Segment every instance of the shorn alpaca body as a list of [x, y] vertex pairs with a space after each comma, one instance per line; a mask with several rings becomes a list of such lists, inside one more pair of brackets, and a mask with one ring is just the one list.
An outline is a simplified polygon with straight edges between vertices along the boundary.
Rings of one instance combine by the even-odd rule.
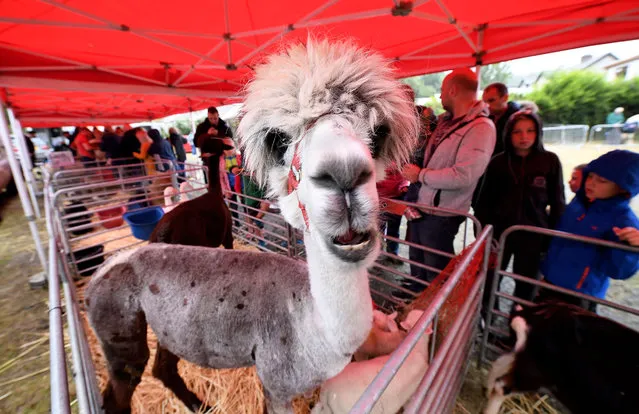
[[[378, 199], [375, 183], [376, 172], [392, 161], [399, 166], [406, 161], [417, 138], [418, 124], [413, 104], [394, 78], [387, 62], [377, 55], [349, 44], [310, 40], [307, 45], [294, 45], [256, 69], [255, 77], [248, 87], [239, 131], [247, 168], [261, 184], [268, 181], [271, 195], [279, 199], [281, 209], [288, 222], [304, 231], [307, 264], [278, 255], [159, 244], [147, 246], [112, 258], [96, 273], [87, 290], [89, 318], [107, 356], [110, 378], [103, 399], [108, 412], [128, 412], [131, 398], [147, 359], [146, 330], [147, 322], [157, 335], [160, 345], [178, 357], [212, 368], [238, 367], [255, 364], [265, 392], [267, 411], [289, 414], [293, 397], [314, 387], [341, 371], [370, 332], [373, 316], [367, 269], [379, 254]], [[197, 409], [200, 401], [179, 381], [168, 386], [192, 409]], [[166, 377], [178, 374], [162, 370], [167, 363], [156, 359], [153, 372], [167, 384]]]
[[487, 387], [489, 399], [484, 414], [497, 414], [507, 395], [513, 393], [536, 392], [542, 389], [548, 390], [573, 414], [598, 413], [630, 414], [639, 412], [639, 357], [637, 351], [639, 347], [639, 333], [618, 323], [571, 305], [559, 303], [547, 303], [523, 309], [519, 307], [513, 315], [511, 326], [517, 337], [515, 349], [496, 360], [489, 375]]
[[165, 243], [198, 246], [217, 247], [222, 245], [227, 249], [233, 249], [232, 223], [230, 211], [224, 200], [221, 187], [218, 166], [220, 157], [224, 155], [224, 150], [232, 149], [233, 147], [224, 143], [222, 139], [206, 137], [203, 141], [201, 150], [208, 168], [208, 193], [180, 204], [164, 215], [157, 225], [150, 238], [150, 243]]

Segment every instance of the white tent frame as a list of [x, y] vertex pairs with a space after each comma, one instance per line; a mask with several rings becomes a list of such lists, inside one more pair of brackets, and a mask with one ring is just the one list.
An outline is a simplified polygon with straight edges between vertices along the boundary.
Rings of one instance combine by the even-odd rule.
[[[36, 224], [36, 220], [34, 210], [30, 200], [29, 195], [22, 178], [22, 173], [20, 165], [16, 159], [13, 149], [9, 132], [9, 124], [5, 112], [4, 106], [0, 104], [0, 138], [5, 148], [14, 181], [17, 187], [18, 193], [34, 242], [37, 254], [43, 268], [45, 272], [47, 268], [47, 262]], [[23, 153], [21, 159], [25, 158]]]

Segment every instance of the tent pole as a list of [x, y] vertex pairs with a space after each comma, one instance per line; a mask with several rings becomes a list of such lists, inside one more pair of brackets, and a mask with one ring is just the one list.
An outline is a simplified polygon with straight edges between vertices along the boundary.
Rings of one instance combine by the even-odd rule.
[[482, 97], [481, 96], [481, 92], [484, 85], [481, 84], [481, 69], [483, 62], [483, 57], [485, 53], [483, 49], [484, 43], [484, 35], [487, 25], [488, 24], [483, 24], [478, 27], [477, 43], [476, 62], [475, 71], [477, 76], [478, 82], [478, 96]]
[[33, 237], [37, 253], [43, 269], [46, 273], [47, 265], [45, 254], [41, 242], [38, 230], [35, 221], [34, 213], [30, 202], [28, 194], [23, 181], [21, 172], [13, 151], [9, 133], [8, 125], [4, 105], [0, 105], [0, 137], [5, 148], [12, 173], [18, 192], [21, 203]]
[[193, 142], [195, 146], [195, 136], [196, 128], [195, 123], [193, 117], [192, 101], [188, 98], [187, 99], [189, 112], [189, 116], [190, 120], [191, 128], [193, 135]]
[[36, 197], [35, 180], [32, 172], [33, 167], [26, 145], [25, 137], [21, 126], [19, 122], [15, 117], [11, 108], [7, 108], [7, 111], [12, 130], [16, 138], [20, 155], [20, 162], [28, 188], [32, 204], [35, 211], [35, 215], [37, 219], [41, 218], [38, 202]]

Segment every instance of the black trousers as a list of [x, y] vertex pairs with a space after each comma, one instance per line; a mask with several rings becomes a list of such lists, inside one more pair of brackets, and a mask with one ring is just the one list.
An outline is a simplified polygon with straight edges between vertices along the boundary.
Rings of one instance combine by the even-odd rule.
[[540, 303], [546, 301], [558, 301], [578, 306], [593, 313], [597, 313], [597, 303], [560, 292], [554, 291], [547, 289], [542, 289], [539, 294], [536, 301]]
[[[505, 244], [503, 257], [500, 266], [501, 270], [505, 270], [512, 256], [514, 258], [513, 269], [513, 273], [533, 279], [540, 280], [539, 269], [541, 257], [545, 250], [542, 236], [535, 234], [520, 232], [516, 232], [508, 237]], [[515, 285], [514, 296], [523, 300], [532, 301], [538, 291], [537, 286], [520, 281], [515, 281]], [[496, 272], [488, 273], [483, 298], [483, 314], [485, 315], [487, 311], [491, 292], [493, 287], [493, 283], [497, 283], [498, 290], [501, 279], [499, 277], [496, 281], [494, 276]], [[495, 238], [499, 238], [501, 234], [496, 234]], [[497, 300], [495, 303], [495, 309], [497, 309]]]
[[[454, 253], [454, 249], [453, 242], [461, 224], [465, 220], [465, 216], [440, 216], [422, 213], [422, 218], [410, 221], [409, 220], [407, 238], [410, 242], [449, 253]], [[449, 264], [450, 258], [435, 253], [422, 250], [411, 246], [409, 249], [409, 257], [412, 261], [433, 267], [439, 271], [432, 271], [413, 265], [410, 266], [411, 270], [411, 275], [421, 280], [428, 282], [432, 282], [438, 275], [440, 270], [442, 270]], [[408, 283], [407, 288], [415, 292], [421, 292], [425, 287], [415, 282]]]

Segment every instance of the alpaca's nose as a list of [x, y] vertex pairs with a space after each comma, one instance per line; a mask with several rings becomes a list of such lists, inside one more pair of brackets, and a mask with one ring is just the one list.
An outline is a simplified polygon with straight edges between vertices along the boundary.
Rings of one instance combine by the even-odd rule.
[[373, 172], [372, 167], [367, 160], [360, 158], [350, 157], [345, 159], [333, 160], [322, 162], [317, 170], [313, 172], [310, 178], [317, 186], [325, 188], [339, 190], [347, 194], [358, 187], [367, 183], [373, 178]]

